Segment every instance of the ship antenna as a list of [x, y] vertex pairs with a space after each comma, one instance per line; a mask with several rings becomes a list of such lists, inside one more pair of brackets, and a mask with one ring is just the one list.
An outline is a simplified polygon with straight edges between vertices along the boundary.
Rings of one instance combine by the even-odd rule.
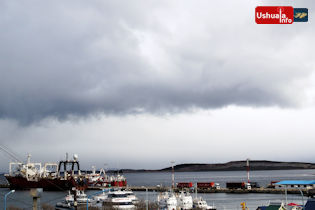
[[27, 164], [31, 163], [30, 162], [31, 154], [28, 153], [27, 160]]

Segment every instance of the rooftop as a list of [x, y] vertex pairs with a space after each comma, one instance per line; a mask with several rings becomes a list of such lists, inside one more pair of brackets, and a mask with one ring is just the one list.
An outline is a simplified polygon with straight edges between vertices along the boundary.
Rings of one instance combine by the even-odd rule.
[[277, 185], [311, 185], [315, 184], [315, 180], [285, 180], [275, 183]]

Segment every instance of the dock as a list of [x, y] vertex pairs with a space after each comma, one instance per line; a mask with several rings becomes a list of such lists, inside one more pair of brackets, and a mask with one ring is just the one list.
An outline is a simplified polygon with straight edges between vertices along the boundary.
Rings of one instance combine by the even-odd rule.
[[[279, 189], [271, 188], [259, 187], [261, 188], [243, 189], [230, 189], [226, 188], [216, 189], [198, 189], [198, 193], [236, 193], [240, 194], [251, 193], [275, 194], [283, 194], [285, 193], [285, 189]], [[146, 189], [150, 192], [161, 192], [170, 191], [172, 187], [167, 187], [147, 186], [128, 186], [127, 188], [132, 190], [133, 191], [146, 191]], [[301, 192], [297, 189], [287, 189], [287, 193], [290, 194], [301, 194]], [[88, 187], [87, 191], [88, 190], [98, 190], [107, 189], [109, 188], [99, 187]], [[6, 184], [2, 184], [1, 183], [0, 188], [9, 188], [10, 186]], [[310, 194], [309, 193], [309, 191], [305, 189], [301, 189], [304, 195]], [[178, 188], [174, 188], [173, 191], [175, 192], [179, 192], [183, 189]], [[186, 189], [184, 190], [189, 190], [190, 192], [194, 192], [194, 189]], [[313, 195], [315, 192], [312, 192]]]
[[[216, 189], [198, 189], [198, 193], [237, 193], [241, 194], [248, 193], [255, 193], [276, 194], [283, 194], [285, 193], [285, 189], [279, 189], [269, 188], [259, 187], [261, 188], [244, 189], [230, 189], [226, 188]], [[166, 187], [146, 186], [147, 187], [139, 186], [128, 186], [127, 188], [132, 190], [133, 191], [146, 191], [146, 189], [151, 192], [161, 192], [170, 191], [171, 189], [170, 187]], [[297, 189], [287, 189], [287, 193], [290, 194], [301, 194], [301, 192]], [[90, 187], [87, 189], [92, 190], [101, 190], [105, 188], [100, 187]], [[306, 189], [302, 189], [303, 195], [307, 195], [308, 191]], [[178, 192], [179, 192], [183, 189], [175, 188], [174, 187], [173, 191]], [[190, 189], [191, 192], [194, 192], [194, 189]]]

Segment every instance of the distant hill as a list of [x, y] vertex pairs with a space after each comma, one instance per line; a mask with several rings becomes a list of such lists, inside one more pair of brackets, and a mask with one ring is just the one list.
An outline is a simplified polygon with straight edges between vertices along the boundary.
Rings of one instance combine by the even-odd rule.
[[[246, 161], [230, 161], [232, 162], [213, 164], [203, 164], [197, 163], [183, 164], [175, 165], [173, 169], [177, 172], [186, 172], [209, 171], [231, 171], [246, 170]], [[295, 162], [282, 162], [262, 160], [250, 160], [250, 170], [280, 170], [303, 169], [315, 169], [315, 163]], [[128, 169], [122, 169], [123, 172], [164, 172], [171, 171], [171, 167], [167, 167], [159, 170], [148, 170], [142, 169], [138, 170]]]

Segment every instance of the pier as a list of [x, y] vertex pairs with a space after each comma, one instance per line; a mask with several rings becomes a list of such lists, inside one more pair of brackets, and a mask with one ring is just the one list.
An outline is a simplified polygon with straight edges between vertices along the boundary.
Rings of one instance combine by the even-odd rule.
[[[255, 193], [276, 194], [283, 194], [285, 193], [285, 189], [281, 189], [267, 188], [261, 187], [259, 188], [253, 188], [249, 190], [247, 189], [230, 189], [226, 188], [216, 189], [198, 189], [198, 193], [243, 193]], [[139, 186], [128, 186], [128, 189], [130, 189], [133, 191], [146, 191], [146, 189], [151, 192], [161, 192], [170, 191], [171, 189], [170, 187], [166, 187], [146, 186], [147, 187]], [[297, 189], [287, 189], [287, 193], [290, 194], [300, 194], [300, 191]], [[97, 187], [89, 187], [88, 190], [101, 190], [105, 188]], [[175, 188], [174, 187], [173, 191], [178, 192], [179, 192], [183, 189]], [[304, 195], [307, 195], [308, 191], [304, 189], [302, 191]], [[194, 189], [190, 189], [189, 188], [190, 192], [194, 192]]]
[[[241, 194], [250, 193], [254, 193], [275, 194], [283, 194], [285, 193], [285, 189], [278, 189], [261, 187], [260, 188], [244, 189], [230, 189], [226, 188], [216, 189], [198, 189], [198, 193], [237, 193]], [[127, 188], [132, 190], [133, 191], [146, 191], [146, 189], [151, 192], [161, 192], [170, 191], [172, 187], [168, 187], [148, 186], [128, 186]], [[297, 189], [287, 189], [287, 193], [290, 194], [300, 194], [301, 192]], [[101, 187], [88, 187], [87, 191], [88, 190], [100, 190], [105, 189], [107, 188]], [[10, 186], [6, 184], [2, 184], [1, 183], [0, 188], [10, 188]], [[309, 193], [309, 191], [305, 189], [301, 189], [304, 195], [310, 194]], [[183, 189], [180, 188], [174, 188], [173, 191], [178, 192], [179, 192]], [[184, 190], [189, 190], [190, 192], [194, 192], [194, 189], [186, 189]], [[314, 193], [313, 191], [312, 194]]]

